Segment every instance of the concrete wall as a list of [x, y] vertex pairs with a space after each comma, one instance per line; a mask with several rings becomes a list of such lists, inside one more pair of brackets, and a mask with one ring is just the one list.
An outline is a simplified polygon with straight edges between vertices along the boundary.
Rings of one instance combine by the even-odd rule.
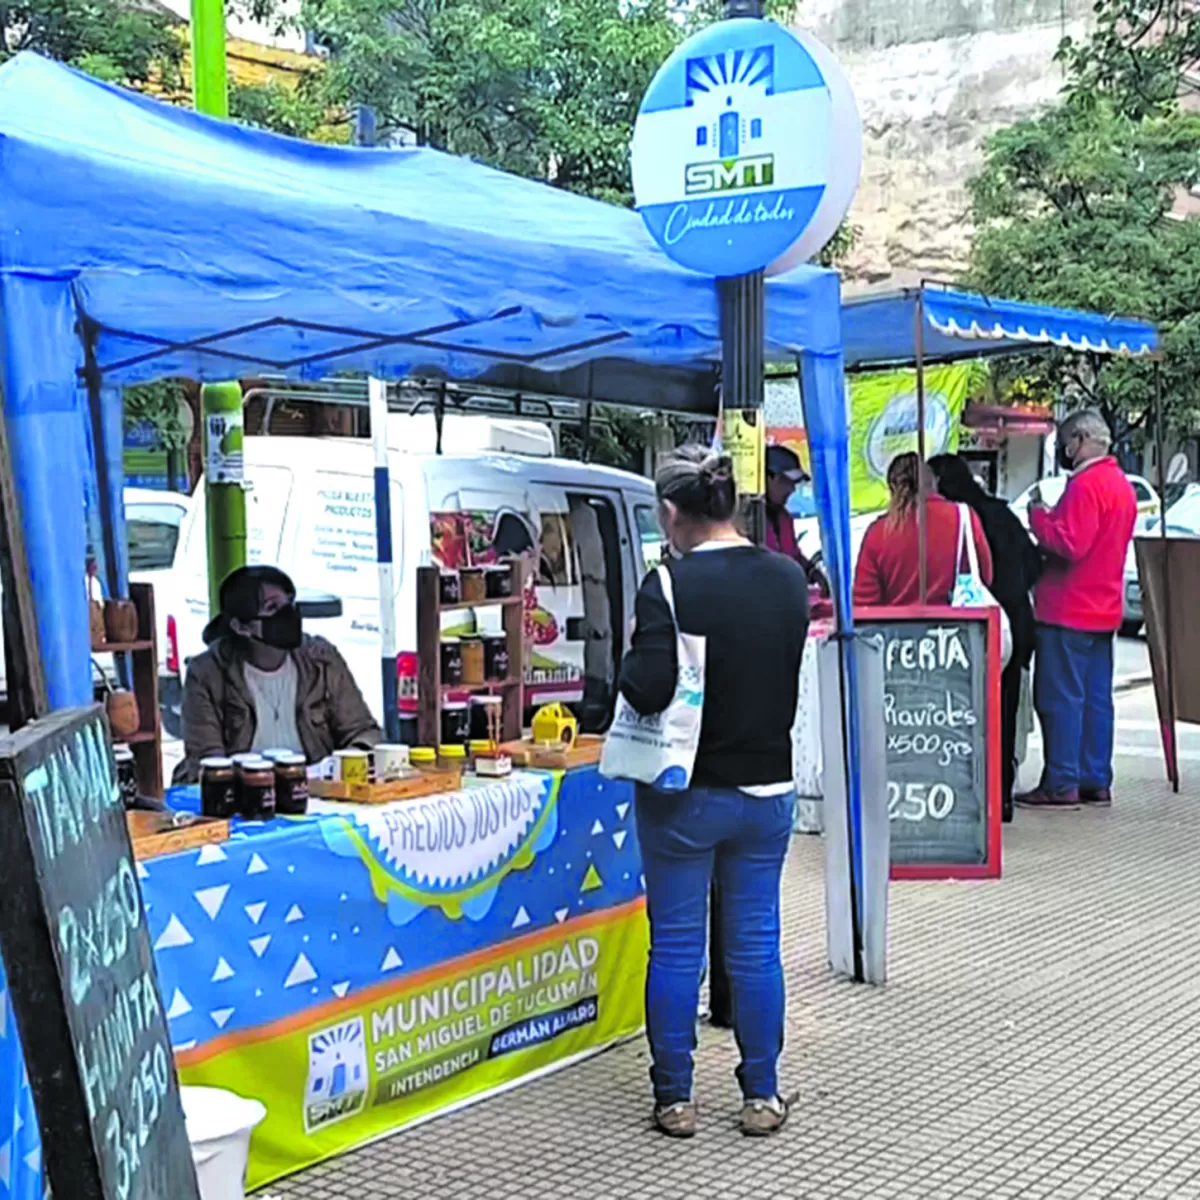
[[1054, 101], [1063, 79], [1053, 58], [1062, 36], [1085, 33], [1092, 0], [802, 0], [798, 22], [832, 47], [849, 73], [864, 123], [864, 170], [851, 220], [862, 229], [861, 240], [847, 267], [847, 288], [954, 276], [964, 266], [969, 236], [967, 180], [981, 162], [981, 144], [987, 134]]

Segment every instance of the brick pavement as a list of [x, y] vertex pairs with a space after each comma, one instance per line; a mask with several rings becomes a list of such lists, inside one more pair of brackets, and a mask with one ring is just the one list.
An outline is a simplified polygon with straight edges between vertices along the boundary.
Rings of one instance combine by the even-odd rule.
[[833, 981], [824, 965], [820, 842], [796, 838], [785, 877], [785, 955], [789, 986], [789, 1027], [783, 1079], [803, 1094], [792, 1126], [767, 1143], [742, 1139], [733, 1128], [738, 1104], [732, 1036], [705, 1028], [698, 1057], [699, 1136], [691, 1143], [672, 1143], [650, 1131], [646, 1051], [640, 1040], [502, 1096], [375, 1144], [266, 1189], [280, 1200], [502, 1200], [507, 1197], [583, 1200], [774, 1200], [1101, 1200], [1189, 1200], [1200, 1196], [1200, 787], [1173, 798], [1152, 759], [1120, 760], [1118, 805], [1110, 813], [1020, 814], [1007, 836], [1004, 880], [989, 884], [906, 884], [892, 886], [890, 984], [882, 990]]

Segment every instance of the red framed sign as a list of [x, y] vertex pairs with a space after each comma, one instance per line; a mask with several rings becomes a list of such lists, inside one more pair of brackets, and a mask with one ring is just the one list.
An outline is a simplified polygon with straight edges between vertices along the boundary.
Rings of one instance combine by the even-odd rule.
[[998, 608], [922, 607], [856, 609], [855, 623], [866, 636], [875, 633], [883, 638], [886, 743], [892, 880], [997, 879], [1001, 874], [1000, 627]]

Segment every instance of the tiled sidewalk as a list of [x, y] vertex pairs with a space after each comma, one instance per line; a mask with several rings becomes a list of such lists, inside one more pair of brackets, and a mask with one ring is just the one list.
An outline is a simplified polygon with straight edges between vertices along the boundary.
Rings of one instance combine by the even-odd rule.
[[1200, 793], [1174, 798], [1162, 783], [1159, 763], [1143, 758], [1120, 761], [1118, 805], [1109, 813], [1020, 814], [1007, 836], [1004, 880], [991, 884], [907, 884], [892, 886], [890, 985], [877, 990], [833, 981], [824, 965], [820, 842], [797, 837], [785, 876], [785, 955], [789, 984], [789, 1036], [784, 1079], [803, 1094], [793, 1125], [768, 1143], [745, 1140], [736, 1133], [735, 1049], [730, 1035], [705, 1029], [698, 1064], [701, 1134], [691, 1143], [672, 1143], [649, 1131], [646, 1049], [640, 1040], [574, 1068], [331, 1162], [267, 1189], [281, 1200], [500, 1200], [504, 1198], [782, 1200], [946, 1200], [1200, 1198]]

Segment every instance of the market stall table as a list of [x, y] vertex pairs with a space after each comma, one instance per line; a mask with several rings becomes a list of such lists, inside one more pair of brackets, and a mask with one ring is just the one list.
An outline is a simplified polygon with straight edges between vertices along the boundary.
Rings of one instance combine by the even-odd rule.
[[[263, 1101], [269, 1114], [252, 1139], [248, 1186], [257, 1187], [364, 1141], [597, 1050], [642, 1028], [642, 991], [648, 939], [630, 785], [604, 780], [592, 767], [561, 771], [526, 771], [457, 792], [377, 806], [323, 804], [307, 817], [235, 823], [230, 841], [138, 863], [138, 873], [181, 1082], [222, 1087]], [[0, 1113], [16, 1112], [21, 1123], [13, 1149], [34, 1157], [0, 1172], [0, 1198], [39, 1200], [36, 1124], [27, 1093], [21, 1093], [19, 1055], [6, 1060], [0, 1036]], [[194, 788], [171, 798], [195, 806]]]

